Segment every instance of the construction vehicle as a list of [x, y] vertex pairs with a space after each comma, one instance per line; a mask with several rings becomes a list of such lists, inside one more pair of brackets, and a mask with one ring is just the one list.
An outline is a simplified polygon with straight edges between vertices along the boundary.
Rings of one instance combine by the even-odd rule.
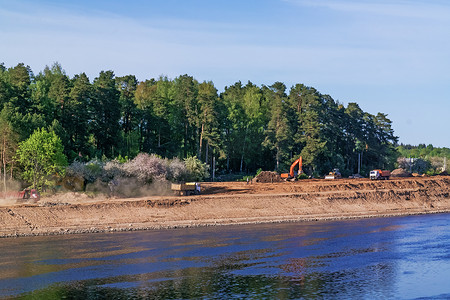
[[339, 170], [340, 169], [335, 168], [335, 169], [332, 170], [334, 171], [328, 172], [330, 173], [323, 178], [327, 179], [338, 179], [342, 178], [342, 176]]
[[[290, 169], [289, 173], [283, 173], [280, 175], [282, 179], [287, 180], [295, 180], [296, 176], [297, 176], [303, 173], [302, 166], [302, 158], [301, 156], [296, 160], [294, 161], [290, 167]], [[296, 165], [298, 165], [298, 172], [294, 172], [294, 167], [295, 169]]]
[[18, 195], [18, 199], [21, 200], [27, 200], [31, 199], [35, 201], [36, 202], [40, 200], [40, 194], [38, 190], [34, 189], [25, 189], [21, 191], [19, 191]]
[[185, 196], [191, 195], [192, 194], [196, 194], [196, 195], [200, 194], [201, 189], [200, 184], [201, 183], [193, 182], [190, 182], [186, 183], [172, 183], [171, 186], [172, 191], [174, 191], [176, 195]]
[[389, 179], [391, 175], [390, 171], [386, 170], [373, 170], [371, 171], [370, 172], [370, 179], [373, 180], [387, 180]]

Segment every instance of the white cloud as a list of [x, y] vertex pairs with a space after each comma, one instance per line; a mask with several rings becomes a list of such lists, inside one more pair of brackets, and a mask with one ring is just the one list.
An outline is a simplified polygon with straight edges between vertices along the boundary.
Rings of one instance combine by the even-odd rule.
[[[301, 79], [307, 78], [312, 81], [326, 83], [352, 82], [356, 84], [383, 83], [422, 83], [434, 80], [433, 71], [450, 67], [446, 58], [450, 45], [446, 40], [442, 41], [440, 47], [436, 47], [435, 42], [448, 28], [438, 28], [431, 34], [432, 27], [421, 28], [422, 24], [374, 23], [358, 23], [355, 29], [350, 28], [354, 23], [342, 24], [340, 29], [325, 27], [320, 29], [286, 28], [287, 34], [278, 40], [273, 41], [280, 28], [255, 30], [256, 24], [234, 24], [208, 22], [179, 19], [137, 20], [115, 14], [98, 13], [89, 15], [71, 12], [66, 9], [31, 7], [17, 11], [0, 10], [0, 22], [17, 25], [0, 33], [0, 37], [8, 47], [0, 50], [1, 55], [7, 64], [16, 64], [7, 58], [16, 57], [31, 65], [34, 70], [41, 70], [44, 65], [59, 61], [70, 75], [84, 71], [92, 77], [97, 75], [100, 70], [111, 69], [118, 74], [134, 73], [141, 79], [166, 74], [173, 76], [185, 73], [191, 74], [200, 73], [212, 80], [222, 74], [241, 74], [245, 76], [263, 76], [277, 81], [292, 76]], [[342, 10], [351, 9], [368, 10], [375, 6], [381, 10], [390, 6], [385, 2], [368, 2], [340, 1], [336, 2], [326, 1], [288, 0], [303, 5], [320, 5]]]

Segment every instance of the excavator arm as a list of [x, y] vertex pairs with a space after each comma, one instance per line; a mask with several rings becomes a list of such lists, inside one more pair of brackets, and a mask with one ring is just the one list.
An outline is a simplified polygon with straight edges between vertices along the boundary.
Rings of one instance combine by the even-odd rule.
[[290, 172], [289, 173], [290, 177], [294, 177], [294, 169], [297, 164], [298, 164], [298, 170], [299, 168], [298, 174], [301, 174], [303, 172], [302, 169], [302, 158], [301, 156], [291, 165], [290, 170]]
[[302, 168], [302, 158], [301, 155], [298, 159], [293, 162], [290, 168], [290, 169], [289, 173], [283, 173], [281, 174], [281, 178], [290, 179], [290, 178], [294, 178], [295, 176], [294, 170], [297, 165], [298, 165], [298, 174], [299, 174], [303, 173]]

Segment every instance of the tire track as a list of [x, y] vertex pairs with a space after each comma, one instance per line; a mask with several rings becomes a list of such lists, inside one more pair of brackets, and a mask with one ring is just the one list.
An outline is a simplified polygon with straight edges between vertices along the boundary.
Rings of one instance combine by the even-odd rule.
[[27, 225], [30, 229], [32, 231], [37, 228], [37, 227], [32, 224], [27, 218], [22, 215], [18, 213], [13, 211], [13, 210], [9, 208], [8, 210], [7, 208], [7, 212], [13, 217], [20, 220]]

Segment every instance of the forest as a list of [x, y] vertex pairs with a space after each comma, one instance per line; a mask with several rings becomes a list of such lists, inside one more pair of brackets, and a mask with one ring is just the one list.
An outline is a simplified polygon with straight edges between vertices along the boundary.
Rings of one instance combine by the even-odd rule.
[[259, 86], [251, 82], [243, 83], [239, 81], [219, 92], [212, 81], [200, 82], [187, 74], [171, 79], [163, 76], [140, 81], [133, 75], [117, 77], [112, 70], [102, 71], [92, 80], [84, 73], [69, 77], [58, 62], [35, 75], [28, 66], [21, 63], [16, 66], [7, 68], [4, 64], [0, 64], [0, 118], [2, 174], [19, 178], [24, 169], [18, 161], [17, 148], [38, 130], [54, 133], [60, 139], [67, 164], [94, 160], [131, 160], [141, 153], [146, 153], [169, 159], [196, 157], [212, 169], [217, 177], [228, 174], [253, 173], [258, 169], [267, 170], [286, 171], [291, 163], [299, 156], [303, 156], [303, 169], [307, 175], [317, 177], [322, 176], [334, 168], [339, 168], [342, 174], [347, 176], [358, 172], [365, 176], [373, 168], [393, 168], [398, 155], [396, 147], [398, 139], [394, 134], [391, 121], [385, 113], [380, 112], [373, 114], [363, 111], [357, 103], [343, 104], [311, 87], [298, 83], [289, 88], [282, 82]]

